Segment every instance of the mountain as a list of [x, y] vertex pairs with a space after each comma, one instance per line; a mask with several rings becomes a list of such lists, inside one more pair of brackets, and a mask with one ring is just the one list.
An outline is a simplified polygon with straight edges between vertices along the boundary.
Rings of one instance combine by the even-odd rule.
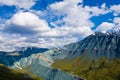
[[85, 55], [89, 58], [87, 59], [98, 59], [104, 57], [108, 58], [109, 59], [120, 58], [120, 34], [116, 34], [116, 33], [111, 34], [96, 32], [93, 36], [93, 34], [87, 37], [83, 40], [79, 42], [67, 45], [65, 47], [69, 54], [68, 58], [69, 57], [73, 57], [71, 58], [75, 57], [80, 56], [87, 54]]
[[[120, 64], [120, 34], [119, 32], [115, 32], [105, 33], [95, 32], [97, 33], [93, 34], [78, 42], [66, 45], [65, 46], [61, 48], [57, 48], [45, 49], [45, 52], [44, 49], [28, 48], [23, 48], [23, 51], [19, 51], [10, 53], [9, 54], [4, 52], [2, 52], [0, 57], [0, 61], [2, 61], [2, 63], [7, 64], [10, 68], [20, 70], [25, 70], [38, 76], [44, 79], [45, 80], [85, 80], [83, 79], [90, 80], [120, 80], [120, 68], [119, 70]], [[21, 58], [16, 58], [14, 57], [19, 57]], [[3, 58], [3, 53], [4, 53], [4, 57]], [[25, 56], [24, 57], [20, 57], [21, 56]]]
[[[95, 80], [105, 79], [105, 80], [109, 78], [112, 79], [118, 79], [120, 70], [119, 68], [116, 68], [116, 66], [120, 67], [120, 59], [119, 61], [120, 55], [120, 44], [119, 46], [120, 40], [120, 35], [117, 33], [104, 33], [96, 32], [96, 33], [89, 36], [79, 42], [73, 43], [65, 46], [61, 48], [53, 48], [45, 52], [37, 54], [34, 54], [28, 57], [24, 58], [23, 58], [19, 61], [13, 64], [12, 68], [17, 68], [24, 69], [24, 68], [33, 73], [45, 79], [46, 80], [55, 80], [53, 79], [62, 80], [67, 80], [64, 76], [61, 76], [57, 77], [58, 74], [61, 75], [65, 74], [64, 75], [69, 78], [69, 80], [74, 80], [75, 78], [75, 77], [78, 79], [77, 80], [81, 79], [81, 76], [83, 79], [92, 80], [90, 79]], [[99, 73], [97, 74], [99, 75], [94, 77], [93, 75], [95, 75], [95, 73]], [[110, 75], [114, 75], [115, 76], [111, 78]], [[106, 71], [106, 74], [104, 74], [104, 71]], [[112, 71], [112, 69], [113, 69], [116, 71]], [[70, 75], [73, 74], [75, 74], [74, 75]], [[51, 75], [52, 77], [52, 78], [50, 77]], [[104, 77], [107, 76], [107, 78]], [[89, 77], [92, 76], [93, 76], [93, 77]], [[111, 69], [109, 68], [113, 68]], [[101, 75], [99, 74], [103, 74]], [[76, 76], [74, 76], [77, 75], [77, 77]], [[115, 65], [112, 65], [113, 64]], [[99, 71], [101, 72], [98, 72]], [[47, 72], [49, 73], [46, 73]], [[67, 72], [69, 73], [66, 73]]]
[[[120, 80], [120, 47], [120, 35], [117, 31], [117, 33], [104, 33], [96, 32], [96, 33], [91, 35], [87, 37], [81, 41], [76, 43], [74, 43], [67, 45], [64, 46], [64, 54], [67, 55], [64, 59], [54, 59], [54, 64], [53, 62], [52, 67], [56, 69], [60, 69], [62, 70], [73, 74], [88, 80]], [[58, 52], [55, 53], [59, 53], [59, 50]]]
[[79, 56], [86, 56], [86, 58], [90, 60], [103, 58], [104, 57], [108, 59], [113, 59], [120, 58], [120, 35], [117, 31], [117, 33], [106, 33], [96, 32], [96, 33], [89, 36], [79, 42], [74, 43], [63, 46], [65, 47], [59, 48], [54, 48], [49, 50], [44, 53], [45, 54], [49, 54], [54, 60], [59, 59], [71, 59], [75, 58]]
[[58, 69], [55, 69], [51, 68], [51, 66], [54, 62], [52, 57], [48, 54], [49, 50], [48, 49], [48, 53], [47, 51], [44, 53], [32, 54], [31, 56], [24, 58], [23, 58], [17, 62], [15, 62], [13, 66], [10, 67], [14, 69], [19, 69], [23, 70], [21, 69], [25, 70], [24, 69], [40, 77], [41, 77], [46, 80], [84, 80], [74, 75], [70, 74]]
[[58, 69], [52, 69], [51, 66], [53, 64], [53, 60], [51, 56], [47, 54], [41, 53], [44, 52], [48, 51], [48, 49], [44, 49], [30, 48], [23, 48], [22, 50], [24, 51], [17, 51], [6, 53], [8, 52], [1, 52], [0, 60], [2, 64], [4, 64], [8, 66], [12, 69], [19, 70], [21, 71], [22, 69], [22, 71], [27, 70], [27, 72], [33, 73], [34, 74], [40, 77], [41, 77], [46, 80], [57, 80], [55, 79], [60, 80], [82, 80], [82, 79], [77, 77], [77, 76], [72, 75]]
[[9, 52], [5, 52], [1, 51], [0, 54], [0, 63], [2, 64], [6, 64], [4, 65], [10, 66], [14, 64], [14, 62], [16, 62], [20, 60], [22, 58], [30, 56], [30, 55], [44, 52], [48, 50], [47, 48], [43, 48], [31, 47], [25, 47], [20, 50], [18, 51]]

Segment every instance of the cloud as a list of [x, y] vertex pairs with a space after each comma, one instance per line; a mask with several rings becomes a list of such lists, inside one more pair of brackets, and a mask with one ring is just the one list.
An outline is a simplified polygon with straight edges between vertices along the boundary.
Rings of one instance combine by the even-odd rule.
[[[63, 1], [54, 3], [54, 4], [49, 5], [48, 10], [49, 12], [50, 10], [52, 15], [53, 13], [55, 17], [55, 14], [58, 18], [60, 17], [60, 19], [57, 20], [53, 22], [51, 22], [51, 25], [56, 27], [60, 27], [59, 31], [60, 29], [62, 33], [68, 36], [76, 37], [80, 37], [82, 38], [87, 36], [93, 33], [93, 30], [91, 29], [94, 25], [94, 23], [89, 19], [94, 16], [98, 16], [102, 14], [102, 15], [106, 14], [110, 12], [110, 10], [106, 8], [106, 4], [101, 5], [101, 7], [94, 6], [94, 7], [87, 6], [83, 6], [83, 1], [81, 0], [65, 0]], [[60, 16], [63, 16], [62, 20], [61, 17]], [[80, 5], [77, 4], [81, 3], [80, 4]], [[58, 25], [61, 24], [61, 26]]]
[[41, 19], [37, 16], [29, 12], [19, 12], [15, 14], [14, 14], [12, 18], [11, 19], [6, 21], [4, 29], [5, 32], [12, 33], [17, 33], [23, 35], [28, 35], [40, 33], [47, 31], [51, 30], [50, 29], [50, 26], [49, 28], [47, 22]]
[[104, 22], [98, 26], [96, 30], [97, 31], [99, 31], [105, 33], [109, 30], [113, 28], [114, 26], [115, 28], [115, 24], [114, 23]]
[[113, 20], [116, 25], [120, 25], [120, 17], [115, 17], [114, 20]]
[[[60, 16], [65, 15], [65, 16], [62, 20], [58, 20], [54, 22], [51, 23], [57, 26], [55, 27], [59, 27], [57, 23], [58, 22], [64, 23], [61, 27], [61, 29], [60, 27], [62, 33], [68, 36], [86, 36], [90, 34], [92, 33], [92, 30], [90, 29], [94, 24], [89, 20], [90, 16], [88, 12], [84, 10], [85, 9], [81, 6], [77, 6], [78, 3], [82, 3], [82, 1], [80, 0], [75, 0], [77, 1], [69, 0], [71, 1], [67, 0], [62, 1], [64, 2], [58, 2], [51, 5], [50, 4], [50, 8], [56, 16]], [[86, 30], [90, 30], [87, 32], [88, 34], [86, 35]], [[82, 34], [85, 33], [85, 35]]]
[[29, 36], [30, 37], [26, 36], [22, 36], [18, 34], [12, 34], [0, 33], [0, 40], [1, 46], [0, 47], [0, 51], [9, 51], [7, 52], [11, 51], [15, 51], [15, 50], [20, 48], [23, 47], [38, 47], [47, 48], [56, 47], [60, 47], [66, 44], [73, 43], [71, 42], [76, 42], [77, 40], [77, 38], [75, 37], [73, 37], [69, 38], [71, 37], [67, 38], [66, 37], [62, 38], [53, 38], [55, 37], [51, 38], [45, 38], [47, 37], [41, 38], [36, 38], [36, 36], [32, 36], [31, 34], [31, 37]]
[[[24, 0], [20, 0], [21, 2], [20, 2], [16, 0], [7, 0], [9, 1], [5, 1], [1, 2], [0, 0], [0, 4], [5, 5], [13, 6], [14, 5], [20, 8], [22, 8], [29, 9], [28, 12], [20, 12], [15, 13], [11, 19], [7, 20], [2, 28], [0, 28], [0, 30], [2, 30], [0, 37], [0, 41], [2, 45], [2, 49], [1, 47], [0, 49], [6, 50], [6, 49], [10, 50], [14, 50], [19, 47], [27, 47], [31, 46], [40, 47], [60, 47], [67, 44], [71, 43], [76, 42], [81, 39], [93, 33], [95, 32], [91, 29], [96, 25], [89, 19], [95, 16], [103, 15], [113, 11], [117, 13], [119, 12], [115, 7], [115, 5], [110, 8], [111, 9], [106, 8], [106, 4], [102, 4], [101, 6], [92, 6], [94, 7], [88, 6], [83, 6], [83, 1], [81, 0], [65, 0], [51, 4], [47, 7], [47, 10], [43, 11], [35, 10], [31, 10], [30, 8], [36, 3], [32, 0], [28, 0], [30, 1]], [[113, 23], [105, 22], [104, 22], [98, 26], [99, 27], [95, 30], [98, 31], [105, 32], [112, 28], [116, 25], [119, 24], [119, 17], [116, 17], [113, 21]], [[22, 2], [23, 3], [24, 1], [24, 5], [20, 3]]]
[[120, 7], [120, 3], [119, 5], [114, 5], [109, 8], [113, 11], [114, 11], [114, 16], [118, 16], [120, 13], [120, 9], [119, 11]]
[[[57, 46], [55, 47], [66, 45], [64, 44], [69, 44], [69, 43], [77, 41], [77, 38], [75, 37], [68, 36], [71, 35], [68, 30], [68, 29], [63, 30], [65, 29], [59, 27], [54, 28], [50, 28], [45, 20], [40, 19], [39, 17], [32, 13], [28, 12], [19, 12], [15, 14], [14, 14], [12, 18], [6, 21], [4, 25], [3, 30], [1, 33], [0, 38], [0, 43], [2, 44], [0, 48], [0, 52], [1, 50], [4, 51], [13, 51], [20, 47], [28, 47], [32, 46], [39, 47], [53, 47]], [[70, 38], [67, 38], [68, 37]]]
[[116, 31], [116, 32], [120, 30], [120, 17], [115, 17], [113, 20], [113, 21], [115, 25], [115, 27], [110, 30], [112, 31]]
[[[114, 5], [110, 6], [110, 7], [108, 11], [109, 12], [113, 12], [114, 20], [113, 18], [111, 23], [108, 22], [104, 22], [99, 25], [96, 30], [97, 31], [99, 31], [105, 33], [111, 31], [116, 31], [120, 29], [120, 17], [116, 17], [120, 15], [120, 9], [119, 11], [120, 5]], [[104, 6], [104, 5], [103, 4], [103, 6]]]
[[33, 0], [0, 0], [0, 5], [15, 6], [16, 6], [20, 8], [23, 8], [28, 9], [32, 7], [35, 3], [35, 1]]

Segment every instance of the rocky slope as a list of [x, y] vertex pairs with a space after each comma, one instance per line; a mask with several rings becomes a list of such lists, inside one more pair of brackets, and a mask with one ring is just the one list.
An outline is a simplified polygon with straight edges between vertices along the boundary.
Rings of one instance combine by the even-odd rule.
[[[51, 65], [54, 63], [53, 58], [51, 55], [52, 54], [57, 54], [59, 53], [54, 53], [50, 50], [48, 51], [47, 51], [44, 53], [32, 54], [31, 56], [24, 58], [23, 58], [17, 62], [16, 61], [12, 67], [11, 65], [11, 68], [16, 69], [25, 69], [30, 72], [31, 72], [36, 75], [43, 78], [43, 79], [48, 80], [84, 80], [80, 78], [65, 72], [58, 69], [55, 69], [51, 68]], [[55, 49], [53, 50], [52, 51], [53, 51], [56, 50], [55, 51], [59, 49]]]
[[114, 34], [100, 33], [99, 32], [95, 33], [93, 36], [93, 34], [87, 37], [81, 41], [76, 43], [70, 44], [65, 46], [66, 50], [66, 52], [67, 50], [69, 54], [68, 57], [76, 57], [81, 55], [85, 55], [86, 53], [86, 56], [90, 59], [98, 59], [104, 57], [108, 58], [109, 59], [120, 58], [120, 35], [118, 34], [112, 33]]

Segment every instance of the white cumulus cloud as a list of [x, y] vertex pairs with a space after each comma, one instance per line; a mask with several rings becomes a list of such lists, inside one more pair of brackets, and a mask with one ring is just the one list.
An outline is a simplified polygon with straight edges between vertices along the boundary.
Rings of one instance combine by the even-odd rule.
[[[69, 36], [83, 37], [85, 37], [93, 33], [93, 30], [91, 29], [94, 25], [94, 23], [89, 19], [94, 16], [99, 16], [100, 14], [104, 14], [102, 15], [109, 13], [110, 11], [110, 10], [106, 8], [106, 4], [104, 4], [100, 7], [94, 6], [95, 7], [85, 6], [83, 8], [83, 1], [81, 0], [65, 0], [63, 1], [54, 3], [54, 4], [49, 5], [48, 9], [52, 11], [52, 15], [53, 14], [59, 17], [60, 16], [64, 16], [63, 19], [60, 19], [51, 23], [51, 25], [56, 26], [54, 27], [59, 27], [58, 23], [59, 24], [63, 24], [62, 25], [60, 28], [61, 32], [66, 35]], [[79, 5], [77, 4], [82, 3]], [[65, 31], [67, 32], [64, 32]]]
[[116, 25], [120, 25], [120, 17], [115, 17], [114, 20], [113, 20]]
[[16, 6], [20, 8], [23, 8], [28, 9], [32, 7], [35, 3], [35, 1], [33, 0], [0, 0], [0, 5], [15, 6]]
[[120, 4], [118, 5], [114, 5], [109, 8], [113, 11], [114, 11], [114, 16], [118, 16], [119, 13], [120, 15]]
[[41, 19], [37, 16], [32, 13], [28, 12], [20, 12], [18, 13], [17, 13], [14, 15], [13, 16], [11, 19], [6, 21], [4, 31], [7, 32], [12, 33], [25, 34], [29, 34], [27, 35], [31, 34], [34, 34], [44, 32], [50, 30], [50, 26], [49, 28], [47, 22]]
[[98, 26], [96, 30], [97, 31], [99, 31], [105, 33], [109, 30], [113, 28], [114, 26], [115, 28], [115, 24], [107, 22], [104, 22]]

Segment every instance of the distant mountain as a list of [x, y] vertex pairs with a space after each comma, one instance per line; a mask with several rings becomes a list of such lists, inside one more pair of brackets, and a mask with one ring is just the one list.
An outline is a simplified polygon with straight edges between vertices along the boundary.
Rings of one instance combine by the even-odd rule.
[[44, 52], [48, 50], [47, 48], [43, 48], [31, 47], [26, 47], [22, 48], [20, 51], [6, 52], [1, 51], [0, 54], [0, 63], [2, 64], [6, 64], [4, 65], [10, 66], [14, 64], [14, 62], [16, 62], [20, 60], [22, 58], [30, 56], [30, 55]]
[[42, 48], [32, 47], [23, 47], [22, 50], [21, 50], [17, 52], [23, 55], [30, 56], [32, 54], [42, 53], [50, 49], [45, 48]]

